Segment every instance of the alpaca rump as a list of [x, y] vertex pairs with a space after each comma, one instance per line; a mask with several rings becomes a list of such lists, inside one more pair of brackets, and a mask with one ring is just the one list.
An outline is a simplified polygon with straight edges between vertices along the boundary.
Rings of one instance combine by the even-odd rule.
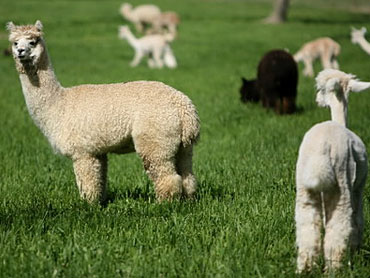
[[304, 68], [303, 73], [305, 76], [314, 77], [313, 63], [315, 60], [320, 58], [323, 69], [339, 69], [339, 65], [336, 57], [340, 54], [340, 45], [329, 37], [324, 37], [305, 43], [301, 48], [294, 56], [294, 58], [297, 63], [302, 61], [304, 64]]
[[83, 85], [67, 88], [62, 87], [57, 80], [50, 62], [42, 34], [42, 24], [38, 20], [35, 25], [17, 26], [10, 22], [7, 26], [13, 54], [19, 74], [23, 92], [29, 112], [34, 121], [48, 139], [55, 150], [72, 159], [77, 183], [81, 197], [89, 202], [104, 201], [106, 193], [107, 153], [126, 153], [136, 151], [142, 160], [147, 173], [154, 183], [158, 200], [171, 199], [176, 196], [192, 197], [196, 189], [196, 181], [192, 171], [192, 149], [199, 135], [200, 124], [196, 109], [189, 98], [182, 93], [160, 82], [150, 81], [139, 81], [115, 84]]
[[[297, 189], [295, 213], [296, 231], [296, 241], [298, 249], [297, 264], [297, 272], [311, 270], [323, 249], [324, 253], [326, 268], [339, 268], [348, 248], [354, 250], [358, 248], [362, 240], [363, 228], [363, 219], [362, 196], [367, 176], [367, 155], [365, 146], [360, 138], [346, 127], [347, 119], [347, 110], [348, 96], [350, 92], [358, 92], [370, 88], [370, 82], [360, 82], [352, 75], [336, 70], [329, 69], [321, 72], [316, 79], [318, 91], [316, 99], [319, 106], [330, 107], [332, 120], [316, 124], [306, 133], [300, 146], [296, 169], [296, 185]], [[321, 238], [322, 228], [325, 232], [322, 240]]]
[[272, 50], [265, 54], [258, 65], [257, 79], [249, 81], [242, 77], [242, 85], [240, 89], [241, 98], [242, 102], [257, 102], [261, 100], [264, 107], [274, 109], [277, 114], [287, 114], [295, 112], [296, 108], [295, 102], [297, 93], [298, 74], [296, 62], [290, 54], [283, 50]]

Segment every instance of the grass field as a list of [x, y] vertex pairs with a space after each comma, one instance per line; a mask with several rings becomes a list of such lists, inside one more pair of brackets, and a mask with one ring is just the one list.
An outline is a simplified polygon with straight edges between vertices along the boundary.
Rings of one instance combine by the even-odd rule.
[[[287, 48], [293, 53], [306, 41], [322, 36], [330, 36], [342, 45], [339, 61], [342, 70], [355, 74], [362, 80], [370, 81], [370, 57], [350, 41], [350, 27], [370, 26], [370, 14], [354, 12], [342, 1], [292, 1], [288, 23], [276, 26], [264, 25], [259, 21], [271, 12], [270, 1], [163, 0], [153, 1], [164, 10], [178, 10], [182, 20], [178, 39], [172, 44], [180, 66], [176, 69], [150, 70], [144, 61], [137, 69], [128, 67], [134, 52], [126, 42], [117, 39], [117, 27], [125, 21], [117, 14], [121, 1], [1, 0], [0, 26], [11, 20], [18, 24], [34, 23], [38, 18], [43, 22], [48, 49], [59, 81], [65, 86], [87, 83], [106, 83], [137, 80], [160, 80], [186, 93], [197, 106], [201, 120], [201, 139], [195, 149], [194, 168], [199, 184], [197, 200], [189, 202], [157, 203], [153, 189], [136, 154], [109, 157], [109, 194], [112, 200], [106, 207], [90, 206], [79, 199], [71, 162], [66, 158], [54, 154], [47, 141], [29, 117], [12, 57], [0, 56], [0, 277], [279, 277], [295, 277], [295, 237], [294, 233], [295, 167], [299, 145], [305, 132], [313, 125], [330, 117], [329, 109], [318, 108], [314, 101], [314, 80], [300, 75], [298, 101], [301, 112], [291, 116], [277, 116], [257, 105], [244, 105], [239, 100], [240, 77], [255, 78], [258, 61], [265, 52], [273, 48]], [[365, 223], [364, 246], [354, 258], [352, 267], [346, 266], [338, 273], [329, 273], [328, 277], [370, 277], [370, 185], [368, 180], [364, 197]], [[349, 107], [349, 127], [362, 138], [366, 145], [370, 145], [370, 91], [360, 94], [351, 95]], [[0, 49], [7, 48], [5, 26], [0, 29]], [[321, 271], [317, 269], [309, 277], [321, 277]], [[366, 1], [346, 1], [352, 4], [366, 4]], [[321, 65], [315, 64], [316, 73]], [[149, 2], [139, 0], [135, 4]]]

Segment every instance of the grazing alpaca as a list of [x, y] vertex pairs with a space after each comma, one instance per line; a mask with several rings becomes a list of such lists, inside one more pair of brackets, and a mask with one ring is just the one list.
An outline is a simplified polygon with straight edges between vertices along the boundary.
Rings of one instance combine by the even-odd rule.
[[128, 43], [133, 47], [135, 51], [135, 55], [133, 60], [130, 65], [134, 67], [140, 63], [141, 59], [145, 56], [149, 56], [148, 63], [149, 67], [155, 68], [161, 68], [165, 65], [170, 68], [174, 68], [177, 67], [177, 63], [171, 48], [169, 44], [175, 37], [171, 34], [165, 34], [147, 35], [139, 39], [135, 38], [128, 26], [121, 26], [119, 29], [119, 38], [123, 39], [127, 39]]
[[170, 199], [181, 194], [190, 198], [196, 191], [196, 181], [192, 171], [192, 148], [199, 135], [199, 120], [196, 109], [189, 98], [182, 93], [160, 82], [142, 81], [112, 84], [90, 85], [83, 85], [67, 88], [62, 87], [55, 76], [43, 38], [41, 21], [37, 21], [35, 25], [16, 26], [11, 21], [7, 25], [13, 54], [29, 113], [56, 151], [72, 159], [77, 182], [81, 197], [89, 202], [104, 201], [106, 188], [107, 162], [107, 153], [126, 153], [136, 151], [141, 158], [149, 176], [155, 184], [156, 195], [159, 200]]
[[304, 75], [312, 77], [314, 76], [313, 63], [316, 59], [320, 57], [322, 66], [325, 69], [339, 69], [339, 65], [336, 58], [340, 53], [340, 45], [336, 42], [330, 38], [324, 37], [325, 38], [320, 38], [313, 41], [307, 43], [303, 45], [299, 51], [294, 55], [294, 58], [297, 63], [303, 61], [305, 67], [303, 73]]
[[351, 40], [353, 44], [359, 44], [360, 46], [366, 53], [370, 55], [370, 43], [365, 39], [365, 35], [367, 31], [365, 27], [360, 28], [362, 29], [358, 29], [352, 28], [351, 36]]
[[323, 226], [325, 230], [323, 245], [324, 254], [327, 268], [335, 268], [339, 267], [348, 247], [354, 251], [361, 243], [363, 228], [362, 194], [367, 175], [367, 156], [365, 147], [360, 138], [346, 127], [347, 119], [347, 110], [348, 96], [350, 92], [359, 92], [370, 87], [370, 82], [359, 82], [354, 76], [337, 70], [329, 69], [321, 72], [316, 79], [318, 91], [316, 100], [319, 106], [330, 106], [332, 120], [317, 124], [306, 133], [301, 144], [296, 169], [296, 183], [297, 189], [295, 215], [296, 227], [296, 240], [298, 248], [297, 268], [298, 272], [311, 269], [322, 250], [321, 231]]
[[253, 80], [249, 81], [244, 78], [242, 78], [243, 85], [240, 89], [241, 99], [244, 102], [257, 102], [261, 99], [264, 107], [270, 108], [274, 108], [276, 113], [282, 114], [293, 113], [296, 109], [295, 101], [297, 93], [298, 74], [296, 62], [290, 54], [283, 50], [272, 50], [265, 54], [261, 60], [258, 66], [257, 80]]
[[135, 8], [133, 8], [131, 4], [127, 3], [123, 3], [120, 8], [120, 12], [123, 17], [127, 20], [131, 22], [135, 25], [137, 31], [142, 32], [144, 32], [146, 28], [148, 25], [152, 25], [155, 20], [159, 17], [160, 17], [161, 13], [160, 9], [157, 6], [153, 5], [140, 5]]

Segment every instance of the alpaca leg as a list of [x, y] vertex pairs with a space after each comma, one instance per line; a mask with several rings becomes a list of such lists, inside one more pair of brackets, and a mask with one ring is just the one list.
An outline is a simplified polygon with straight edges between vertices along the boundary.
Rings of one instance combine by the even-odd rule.
[[335, 69], [339, 69], [339, 64], [335, 57], [332, 57], [331, 62], [331, 68]]
[[193, 147], [189, 146], [185, 148], [181, 146], [180, 147], [180, 148], [176, 158], [176, 163], [177, 169], [182, 178], [182, 183], [183, 195], [190, 198], [195, 194], [197, 186], [196, 180], [192, 170], [192, 151]]
[[[364, 226], [363, 205], [363, 191], [367, 176], [367, 170], [362, 177], [358, 177], [358, 179], [353, 187], [352, 195], [353, 209], [354, 207], [353, 213], [353, 217], [354, 229], [352, 237], [350, 239], [350, 245], [352, 250], [356, 250], [360, 247], [362, 240]], [[358, 163], [359, 168], [367, 169], [367, 160], [362, 168]]]
[[153, 58], [153, 57], [150, 56], [148, 59], [148, 67], [150, 68], [154, 68], [155, 66], [155, 62]]
[[98, 202], [102, 202], [105, 200], [106, 188], [107, 166], [107, 155], [103, 155], [98, 157], [89, 156], [85, 156], [74, 159], [73, 164], [77, 184], [81, 197], [91, 203], [98, 201]]
[[140, 22], [136, 22], [135, 25], [136, 30], [141, 33], [144, 31], [144, 24], [143, 23], [139, 21]]
[[160, 49], [156, 48], [155, 50], [154, 48], [153, 54], [153, 58], [155, 62], [157, 67], [160, 68], [164, 67], [163, 66], [162, 55], [162, 49]]
[[331, 57], [326, 53], [325, 53], [321, 55], [321, 62], [322, 66], [324, 69], [328, 69], [332, 68]]
[[313, 77], [314, 75], [313, 67], [312, 62], [313, 62], [312, 59], [306, 58], [303, 60], [305, 67], [303, 71], [303, 74], [306, 76]]
[[154, 138], [145, 134], [134, 136], [135, 148], [137, 152], [143, 161], [144, 167], [149, 177], [154, 182], [156, 194], [158, 200], [161, 201], [166, 199], [171, 200], [175, 197], [182, 195], [182, 178], [176, 171], [175, 160], [175, 156], [178, 150], [179, 142], [166, 142], [162, 137], [163, 141], [158, 141]]
[[318, 256], [321, 249], [321, 236], [322, 218], [321, 216], [322, 206], [320, 193], [307, 191], [306, 189], [297, 187], [295, 215], [296, 227], [296, 241], [298, 249], [297, 266], [297, 271], [301, 272], [305, 270], [310, 270], [314, 264]]
[[135, 54], [134, 58], [130, 64], [132, 67], [136, 67], [140, 62], [144, 55], [145, 54], [141, 51], [136, 51]]
[[283, 97], [282, 100], [282, 113], [285, 114], [289, 114], [294, 113], [296, 109], [295, 102], [295, 98], [293, 97]]
[[354, 231], [352, 223], [353, 219], [353, 211], [351, 205], [351, 196], [348, 187], [338, 188], [329, 192], [324, 192], [324, 198], [326, 219], [324, 243], [324, 252], [327, 268], [339, 268], [346, 251], [349, 241], [352, 236]]

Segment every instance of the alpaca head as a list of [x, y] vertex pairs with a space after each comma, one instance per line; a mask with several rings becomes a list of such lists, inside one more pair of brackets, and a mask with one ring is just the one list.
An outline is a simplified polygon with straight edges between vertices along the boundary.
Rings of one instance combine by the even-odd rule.
[[127, 16], [129, 16], [127, 15], [131, 12], [132, 8], [132, 5], [128, 3], [123, 3], [120, 8], [120, 11], [122, 15]]
[[242, 102], [258, 102], [260, 98], [257, 86], [257, 81], [255, 80], [251, 80], [249, 81], [243, 77], [242, 78], [242, 85], [240, 89], [241, 99]]
[[123, 26], [119, 26], [119, 28], [118, 37], [122, 39], [127, 39], [127, 36], [130, 32], [130, 30], [128, 26], [126, 25], [121, 25]]
[[12, 22], [7, 23], [7, 29], [9, 32], [9, 40], [12, 44], [12, 50], [13, 56], [18, 66], [38, 66], [45, 49], [45, 45], [41, 35], [43, 35], [42, 31], [43, 27], [41, 22], [39, 20], [33, 25], [25, 25], [17, 26]]
[[319, 106], [326, 107], [332, 107], [338, 103], [347, 103], [348, 99], [349, 92], [360, 92], [369, 88], [370, 88], [370, 82], [362, 82], [356, 79], [356, 76], [342, 72], [342, 71], [331, 69], [327, 69], [320, 72], [316, 78], [316, 87], [318, 90], [316, 100]]
[[366, 33], [367, 29], [364, 27], [363, 27], [360, 29], [356, 29], [352, 27], [351, 36], [351, 40], [353, 44], [355, 44], [359, 43], [360, 40], [363, 39]]

